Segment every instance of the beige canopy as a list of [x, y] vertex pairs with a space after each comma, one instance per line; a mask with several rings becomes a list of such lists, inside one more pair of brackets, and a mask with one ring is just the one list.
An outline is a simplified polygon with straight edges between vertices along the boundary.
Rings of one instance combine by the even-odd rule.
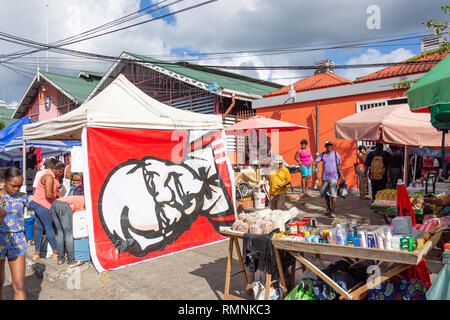
[[96, 96], [78, 108], [68, 113], [54, 119], [34, 123], [23, 127], [23, 140], [61, 140], [65, 141], [76, 140], [81, 140], [82, 129], [88, 126], [105, 127], [128, 128], [174, 130], [223, 130], [223, 124], [220, 116], [195, 113], [177, 109], [164, 104], [152, 98], [143, 92], [133, 84], [123, 75], [119, 75], [112, 83]]
[[[415, 113], [411, 112], [408, 104], [393, 105], [377, 107], [357, 113], [340, 120], [335, 123], [335, 135], [337, 139], [356, 140], [368, 140], [381, 141], [388, 144], [421, 147], [425, 146], [432, 147], [440, 147], [442, 144], [442, 134], [435, 128], [431, 125], [429, 113]], [[446, 142], [445, 146], [450, 146], [450, 142]]]

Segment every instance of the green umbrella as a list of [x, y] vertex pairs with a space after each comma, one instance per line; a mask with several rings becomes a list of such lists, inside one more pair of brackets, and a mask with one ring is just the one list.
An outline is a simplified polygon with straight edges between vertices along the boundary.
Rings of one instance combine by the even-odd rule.
[[442, 135], [442, 142], [443, 176], [447, 177], [446, 171], [445, 150], [445, 135], [450, 127], [450, 55], [447, 55], [442, 61], [437, 64], [406, 92], [408, 99], [408, 103], [412, 111], [421, 109], [430, 111], [432, 125], [443, 132]]
[[431, 115], [431, 121], [432, 125], [439, 129], [450, 129], [450, 55], [447, 55], [442, 61], [437, 64], [406, 92], [411, 110], [416, 110], [428, 108]]

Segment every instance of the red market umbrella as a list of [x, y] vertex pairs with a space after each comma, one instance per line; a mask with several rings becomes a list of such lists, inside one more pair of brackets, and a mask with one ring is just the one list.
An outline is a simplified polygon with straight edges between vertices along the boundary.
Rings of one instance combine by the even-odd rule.
[[411, 218], [413, 228], [415, 225], [415, 216], [414, 212], [409, 196], [408, 192], [403, 182], [398, 184], [397, 185], [397, 216], [410, 216]]
[[237, 123], [233, 125], [226, 128], [225, 129], [226, 134], [229, 135], [245, 134], [250, 130], [262, 130], [264, 129], [270, 131], [270, 130], [287, 131], [292, 131], [302, 129], [309, 129], [309, 127], [299, 125], [283, 121], [273, 119], [260, 116], [255, 116], [245, 120]]

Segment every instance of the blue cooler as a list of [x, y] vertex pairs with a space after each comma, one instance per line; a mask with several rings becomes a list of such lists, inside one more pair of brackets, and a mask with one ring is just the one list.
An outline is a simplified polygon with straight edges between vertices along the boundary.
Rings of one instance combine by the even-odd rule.
[[74, 239], [74, 250], [75, 260], [78, 261], [82, 261], [86, 262], [91, 260], [90, 256], [89, 243], [89, 238], [83, 238], [81, 239]]
[[35, 216], [30, 216], [32, 217], [27, 218], [24, 220], [25, 224], [25, 229], [27, 240], [30, 241], [33, 239], [34, 231], [33, 233], [34, 229]]

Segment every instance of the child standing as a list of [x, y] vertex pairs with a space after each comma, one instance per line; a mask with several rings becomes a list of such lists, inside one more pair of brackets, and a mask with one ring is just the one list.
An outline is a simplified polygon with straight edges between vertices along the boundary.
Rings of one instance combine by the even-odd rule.
[[28, 198], [19, 192], [23, 182], [22, 172], [18, 168], [10, 167], [4, 171], [3, 178], [4, 187], [0, 192], [0, 211], [4, 211], [5, 216], [3, 222], [0, 226], [0, 299], [4, 299], [2, 290], [5, 278], [5, 263], [7, 258], [10, 267], [12, 279], [12, 284], [14, 292], [14, 300], [26, 300], [26, 295], [24, 285], [25, 271], [26, 240], [24, 222], [24, 207], [28, 205]]

